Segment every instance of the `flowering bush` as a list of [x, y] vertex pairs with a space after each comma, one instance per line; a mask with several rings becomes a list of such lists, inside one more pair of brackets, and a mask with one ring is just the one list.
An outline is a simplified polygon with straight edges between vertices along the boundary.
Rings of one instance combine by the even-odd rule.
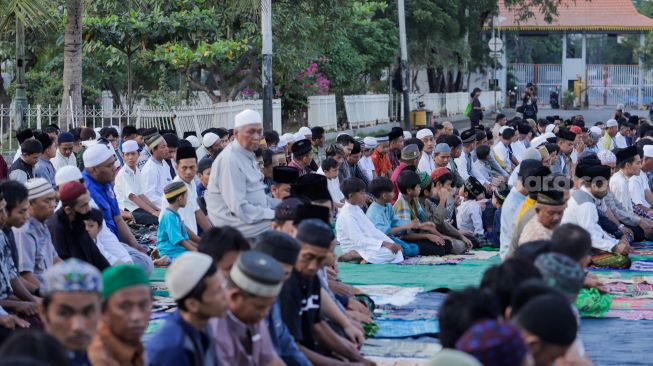
[[275, 91], [275, 97], [281, 97], [285, 116], [291, 116], [297, 114], [308, 107], [308, 97], [318, 95], [327, 95], [329, 91], [330, 80], [318, 70], [320, 65], [328, 61], [325, 57], [321, 57], [317, 60], [309, 61], [307, 66], [303, 68], [288, 82]]

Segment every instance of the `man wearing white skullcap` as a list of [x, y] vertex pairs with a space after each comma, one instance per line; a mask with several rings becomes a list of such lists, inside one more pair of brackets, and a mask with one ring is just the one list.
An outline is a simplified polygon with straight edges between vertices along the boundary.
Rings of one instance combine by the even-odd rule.
[[123, 160], [125, 164], [116, 176], [114, 188], [119, 207], [122, 212], [127, 212], [137, 224], [148, 225], [154, 225], [158, 224], [159, 209], [144, 195], [142, 181], [141, 172], [137, 167], [137, 163], [139, 156], [138, 145], [135, 140], [128, 140], [123, 143], [122, 148]]
[[363, 153], [358, 163], [358, 167], [365, 175], [369, 182], [371, 182], [375, 176], [375, 169], [374, 164], [371, 157], [377, 145], [377, 138], [370, 136], [363, 138], [362, 149]]
[[205, 198], [210, 221], [217, 226], [230, 225], [240, 230], [245, 237], [252, 238], [269, 229], [274, 216], [274, 209], [279, 202], [265, 194], [265, 187], [263, 183], [263, 176], [257, 164], [254, 151], [258, 149], [263, 131], [262, 119], [258, 112], [251, 110], [244, 110], [235, 117], [234, 131], [235, 139], [218, 156], [212, 165], [208, 188], [205, 194]]
[[435, 144], [434, 135], [430, 129], [422, 129], [417, 132], [416, 137], [421, 140], [424, 145], [419, 163], [418, 164], [418, 170], [425, 172], [430, 175], [435, 168], [437, 168], [433, 160], [433, 155]]
[[161, 210], [160, 203], [161, 197], [163, 197], [163, 190], [166, 185], [172, 181], [172, 178], [169, 166], [162, 161], [167, 157], [168, 151], [167, 144], [164, 138], [156, 132], [155, 134], [149, 135], [145, 142], [151, 154], [152, 154], [141, 170], [141, 174], [143, 187], [143, 193], [154, 206], [157, 210]]

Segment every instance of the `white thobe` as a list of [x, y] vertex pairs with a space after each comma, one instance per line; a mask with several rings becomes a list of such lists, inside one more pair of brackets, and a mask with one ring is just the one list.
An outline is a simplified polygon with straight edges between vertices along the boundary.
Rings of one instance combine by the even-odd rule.
[[632, 198], [631, 198], [628, 180], [625, 176], [622, 171], [619, 171], [610, 178], [609, 183], [609, 188], [613, 195], [616, 201], [620, 202], [624, 208], [628, 213], [633, 213]]
[[131, 212], [139, 208], [129, 197], [131, 193], [137, 196], [142, 194], [142, 188], [141, 173], [137, 168], [135, 172], [129, 166], [125, 165], [118, 173], [115, 178], [114, 189], [120, 210], [127, 210]]
[[271, 222], [274, 218], [274, 209], [280, 201], [266, 195], [263, 180], [263, 175], [257, 165], [254, 152], [244, 149], [235, 139], [220, 153], [212, 165], [209, 182], [205, 197], [210, 221], [217, 226], [230, 225], [241, 231], [246, 238], [252, 238], [270, 229]]
[[620, 133], [620, 132], [616, 134], [613, 140], [614, 140], [614, 147], [617, 148], [622, 149], [628, 147], [627, 142], [624, 136]]
[[[486, 179], [484, 179], [483, 175], [477, 171], [472, 161], [471, 152], [469, 153], [463, 151], [458, 158], [454, 159], [456, 164], [458, 168], [458, 172], [463, 180], [466, 181], [470, 175], [475, 177], [477, 179], [484, 185], [490, 182]], [[468, 170], [468, 160], [469, 162], [469, 166], [472, 170]]]
[[164, 193], [164, 187], [172, 181], [168, 164], [167, 164], [162, 161], [157, 161], [152, 157], [146, 162], [141, 171], [141, 180], [143, 187], [143, 194], [155, 205], [157, 209], [161, 209], [160, 205], [161, 199]]
[[371, 182], [374, 178], [374, 172], [375, 170], [373, 162], [370, 155], [369, 157], [364, 156], [359, 160], [358, 165], [359, 169], [361, 170], [369, 182]]
[[430, 176], [431, 174], [437, 167], [431, 155], [426, 153], [427, 152], [422, 152], [422, 154], [418, 164], [418, 170], [421, 172], [426, 172]]
[[456, 220], [459, 229], [473, 233], [483, 235], [484, 232], [482, 220], [482, 214], [480, 206], [476, 200], [464, 200], [457, 209]]
[[582, 187], [578, 190], [572, 191], [562, 218], [561, 223], [570, 223], [575, 224], [587, 230], [590, 234], [592, 241], [592, 246], [598, 249], [610, 252], [614, 246], [618, 244], [619, 240], [612, 237], [602, 229], [598, 222], [599, 219], [595, 197], [589, 193], [585, 187]]
[[512, 171], [512, 163], [510, 157], [509, 151], [506, 145], [501, 141], [497, 142], [492, 149], [495, 156], [495, 158], [501, 167], [508, 172]]
[[77, 166], [77, 162], [75, 154], [73, 153], [68, 157], [63, 156], [63, 155], [58, 148], [56, 151], [56, 156], [50, 160], [56, 172], [57, 171], [62, 167], [67, 166]]
[[343, 252], [356, 251], [364, 259], [368, 262], [373, 264], [398, 263], [404, 260], [403, 253], [399, 250], [396, 254], [381, 245], [385, 242], [394, 243], [392, 239], [376, 228], [365, 214], [360, 207], [346, 202], [344, 206], [340, 209], [338, 219], [336, 222], [336, 236]]
[[526, 147], [523, 141], [519, 140], [518, 140], [510, 144], [513, 151], [513, 155], [519, 164], [521, 162], [524, 151], [525, 153]]
[[635, 205], [641, 205], [647, 208], [652, 208], [646, 199], [646, 190], [650, 190], [646, 174], [641, 170], [639, 175], [630, 177], [628, 180], [629, 191], [632, 202]]
[[[188, 228], [196, 234], [198, 233], [198, 228], [196, 216], [196, 212], [200, 210], [200, 208], [198, 204], [196, 186], [191, 181], [191, 184], [185, 182], [177, 175], [172, 181], [183, 182], [187, 189], [187, 203], [185, 207], [180, 207], [177, 211], [187, 228]], [[159, 222], [169, 204], [165, 196], [160, 197], [161, 205], [161, 210], [159, 218]]]

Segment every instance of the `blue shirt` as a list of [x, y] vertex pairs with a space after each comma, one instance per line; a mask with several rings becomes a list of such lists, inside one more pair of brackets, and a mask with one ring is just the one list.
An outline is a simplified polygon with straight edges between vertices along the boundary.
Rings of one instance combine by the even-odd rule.
[[396, 216], [392, 205], [388, 203], [384, 206], [383, 206], [376, 202], [373, 202], [368, 208], [366, 214], [375, 227], [385, 234], [390, 235], [391, 228], [399, 226], [399, 220]]
[[107, 226], [119, 239], [120, 237], [115, 220], [114, 219], [115, 216], [120, 216], [120, 211], [112, 183], [100, 183], [94, 180], [88, 172], [85, 169], [82, 174], [91, 197], [103, 213], [103, 216]]
[[41, 157], [38, 161], [34, 168], [34, 177], [40, 177], [45, 179], [56, 189], [55, 177], [56, 171], [52, 163], [47, 159]]
[[198, 182], [196, 187], [197, 197], [200, 198], [204, 197], [204, 194], [207, 189], [200, 183], [202, 182]]
[[501, 217], [502, 207], [501, 207], [497, 209], [496, 208], [494, 215], [493, 223], [492, 228], [492, 235], [491, 239], [493, 244], [493, 246], [498, 247], [500, 246], [500, 239], [501, 221]]
[[184, 240], [190, 240], [184, 224], [179, 214], [175, 211], [167, 207], [160, 218], [157, 235], [157, 247], [161, 256], [168, 255], [172, 260], [188, 250], [178, 243]]
[[148, 361], [150, 366], [217, 366], [218, 363], [215, 349], [216, 345], [213, 344], [210, 327], [207, 326], [202, 333], [186, 322], [181, 316], [178, 310], [169, 317], [160, 329], [145, 346]]
[[268, 314], [267, 319], [269, 331], [273, 344], [275, 350], [279, 357], [289, 366], [308, 366], [312, 365], [303, 352], [299, 350], [293, 337], [290, 333], [281, 316], [281, 308], [278, 298], [271, 308]]

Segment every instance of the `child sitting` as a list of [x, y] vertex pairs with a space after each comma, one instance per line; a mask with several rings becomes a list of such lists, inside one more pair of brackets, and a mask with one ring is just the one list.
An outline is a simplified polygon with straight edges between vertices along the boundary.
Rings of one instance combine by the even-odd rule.
[[419, 253], [419, 247], [415, 244], [405, 242], [398, 237], [401, 233], [413, 229], [418, 229], [423, 225], [417, 220], [412, 221], [404, 225], [399, 225], [399, 220], [396, 216], [391, 202], [393, 198], [394, 185], [390, 179], [383, 177], [378, 177], [371, 181], [369, 188], [371, 195], [376, 199], [368, 208], [366, 214], [375, 227], [390, 237], [396, 243], [402, 247], [405, 257], [417, 256]]
[[476, 248], [487, 246], [492, 246], [490, 241], [484, 235], [484, 230], [482, 216], [482, 209], [477, 200], [484, 199], [485, 195], [485, 190], [483, 185], [474, 177], [470, 176], [461, 188], [461, 193], [462, 201], [457, 210], [456, 219], [459, 230], [470, 239]]
[[323, 175], [327, 178], [328, 188], [329, 193], [334, 204], [337, 209], [343, 207], [345, 197], [342, 192], [340, 188], [340, 184], [338, 176], [339, 172], [339, 168], [340, 164], [333, 158], [326, 158], [321, 165], [321, 171]]
[[186, 251], [197, 251], [197, 244], [190, 240], [185, 225], [178, 212], [179, 209], [186, 206], [188, 197], [186, 185], [180, 181], [175, 181], [168, 184], [164, 187], [164, 198], [168, 201], [169, 205], [162, 214], [159, 225], [157, 235], [157, 248], [160, 255], [169, 257], [171, 261]]
[[208, 215], [204, 195], [208, 187], [208, 182], [209, 182], [211, 167], [214, 160], [209, 157], [205, 157], [199, 161], [197, 174], [198, 180], [197, 186], [196, 188], [198, 200], [198, 204], [202, 212], [206, 215]]
[[455, 191], [452, 187], [454, 177], [447, 168], [441, 167], [435, 169], [431, 175], [431, 184], [424, 189], [420, 195], [419, 201], [424, 210], [427, 220], [434, 223], [438, 231], [445, 235], [446, 239], [451, 240], [452, 244], [452, 254], [461, 254], [473, 247], [472, 242], [459, 232], [451, 222], [448, 211], [449, 203], [454, 201], [453, 192]]
[[340, 211], [336, 226], [336, 237], [344, 254], [340, 257], [340, 261], [354, 261], [362, 259], [361, 263], [369, 263], [378, 264], [403, 262], [404, 258], [401, 247], [385, 234], [375, 227], [359, 206], [365, 203], [366, 198], [365, 183], [358, 178], [348, 178], [342, 182], [341, 189], [345, 197], [345, 203]]
[[500, 246], [500, 237], [501, 219], [502, 205], [510, 191], [510, 188], [506, 185], [501, 185], [493, 194], [492, 203], [495, 209], [493, 221], [492, 230], [490, 234], [491, 241], [493, 246], [497, 248]]
[[397, 181], [397, 185], [400, 192], [399, 196], [393, 207], [395, 214], [399, 220], [399, 225], [406, 225], [412, 221], [416, 220], [422, 223], [419, 229], [410, 231], [401, 238], [410, 242], [415, 242], [419, 247], [419, 253], [426, 256], [451, 254], [452, 250], [452, 244], [450, 240], [445, 239], [437, 229], [434, 223], [428, 221], [424, 211], [419, 202], [419, 198], [421, 190], [421, 178], [417, 173], [411, 170], [406, 170], [399, 174]]

